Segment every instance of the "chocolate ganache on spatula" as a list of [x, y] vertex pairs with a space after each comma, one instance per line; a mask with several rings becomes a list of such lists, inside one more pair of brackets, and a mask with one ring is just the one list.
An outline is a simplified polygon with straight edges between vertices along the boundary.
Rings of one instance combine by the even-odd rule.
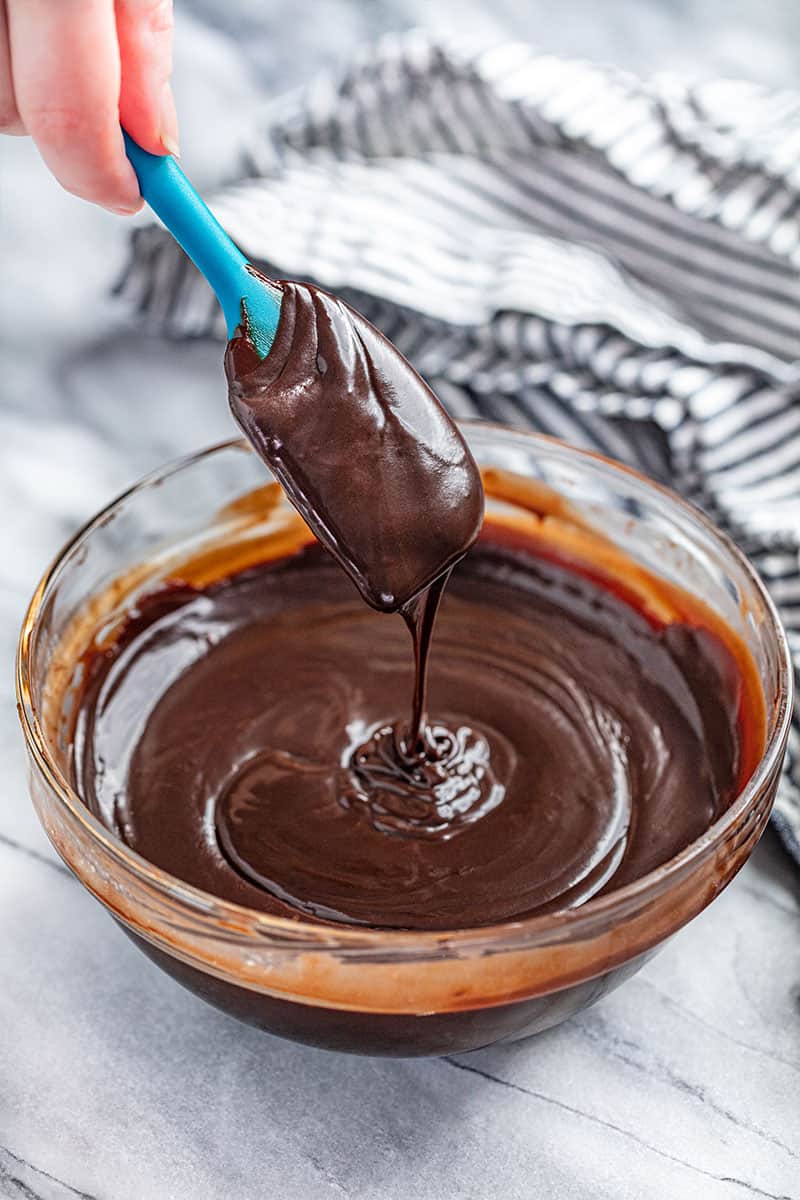
[[332, 551], [372, 607], [387, 611], [399, 610], [455, 564], [475, 541], [482, 522], [483, 494], [479, 471], [461, 433], [427, 385], [389, 341], [363, 317], [331, 294], [297, 283], [283, 281], [280, 323], [270, 354], [262, 360], [244, 332], [229, 343], [226, 362], [231, 407], [236, 420], [322, 544]]

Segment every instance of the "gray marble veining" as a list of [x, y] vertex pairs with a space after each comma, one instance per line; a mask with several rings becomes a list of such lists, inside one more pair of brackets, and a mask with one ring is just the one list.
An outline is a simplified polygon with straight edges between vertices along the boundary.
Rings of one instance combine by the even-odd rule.
[[[797, 876], [770, 835], [729, 890], [625, 987], [570, 1024], [530, 1042], [446, 1060], [403, 1062], [348, 1058], [284, 1043], [234, 1023], [182, 991], [149, 965], [57, 861], [28, 803], [9, 665], [24, 604], [46, 562], [81, 521], [141, 473], [175, 455], [231, 434], [218, 346], [144, 341], [107, 291], [125, 256], [125, 225], [62, 194], [23, 141], [0, 142], [0, 655], [0, 755], [4, 784], [0, 809], [0, 1196], [32, 1200], [222, 1200], [453, 1197], [513, 1200], [744, 1200], [748, 1197], [800, 1198], [800, 901]], [[256, 115], [259, 87], [285, 87], [346, 56], [354, 42], [423, 21], [439, 31], [453, 23], [448, 0], [296, 1], [291, 24], [275, 2], [196, 0], [178, 10], [177, 78], [186, 160], [201, 185], [231, 171], [239, 138]], [[741, 74], [784, 85], [795, 81], [800, 9], [779, 0], [687, 1], [552, 4], [469, 0], [458, 7], [461, 31], [525, 37], [559, 51], [618, 61], [631, 68]]]

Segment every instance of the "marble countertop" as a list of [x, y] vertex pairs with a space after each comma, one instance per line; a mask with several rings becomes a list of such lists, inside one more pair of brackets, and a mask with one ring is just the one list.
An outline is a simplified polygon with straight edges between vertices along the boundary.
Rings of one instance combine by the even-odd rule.
[[[800, 894], [797, 875], [770, 833], [732, 886], [632, 981], [571, 1024], [531, 1041], [447, 1060], [396, 1061], [350, 1058], [288, 1044], [237, 1024], [182, 991], [142, 957], [58, 861], [37, 824], [27, 796], [12, 687], [11, 660], [22, 609], [44, 564], [79, 523], [148, 468], [230, 432], [218, 346], [143, 341], [107, 293], [126, 251], [124, 223], [66, 196], [48, 179], [30, 144], [8, 140], [0, 144], [0, 607], [0, 767], [0, 1196], [30, 1200], [224, 1200], [449, 1197], [518, 1200], [733, 1200], [800, 1197]], [[422, 21], [441, 30], [453, 9], [446, 1], [295, 0], [291, 30], [278, 36], [277, 2], [196, 0], [178, 9], [177, 91], [184, 122], [184, 157], [198, 183], [210, 183], [228, 170], [260, 90], [296, 83], [367, 37]], [[574, 0], [557, 14], [543, 0], [460, 4], [460, 29], [535, 39], [556, 51], [612, 59], [641, 70], [673, 69], [746, 75], [781, 84], [795, 83], [800, 10], [788, 0], [620, 0], [608, 5]]]

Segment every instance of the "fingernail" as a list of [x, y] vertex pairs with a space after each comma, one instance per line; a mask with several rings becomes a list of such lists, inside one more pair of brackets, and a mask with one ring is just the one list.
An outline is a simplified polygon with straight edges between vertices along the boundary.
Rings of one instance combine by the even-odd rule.
[[160, 108], [160, 141], [167, 153], [179, 158], [179, 143], [178, 120], [172, 90], [168, 82], [163, 85]]
[[141, 210], [142, 206], [141, 200], [136, 206], [114, 206], [110, 208], [110, 211], [118, 215], [125, 216], [133, 216]]

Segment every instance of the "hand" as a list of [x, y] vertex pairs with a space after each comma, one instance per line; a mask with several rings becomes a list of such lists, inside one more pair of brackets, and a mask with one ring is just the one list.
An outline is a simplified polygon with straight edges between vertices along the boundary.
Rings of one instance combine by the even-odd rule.
[[0, 132], [31, 135], [48, 167], [69, 192], [120, 213], [133, 214], [142, 204], [136, 178], [124, 152], [120, 122], [138, 143], [153, 154], [178, 153], [178, 126], [170, 84], [172, 49], [172, 0], [0, 0]]

